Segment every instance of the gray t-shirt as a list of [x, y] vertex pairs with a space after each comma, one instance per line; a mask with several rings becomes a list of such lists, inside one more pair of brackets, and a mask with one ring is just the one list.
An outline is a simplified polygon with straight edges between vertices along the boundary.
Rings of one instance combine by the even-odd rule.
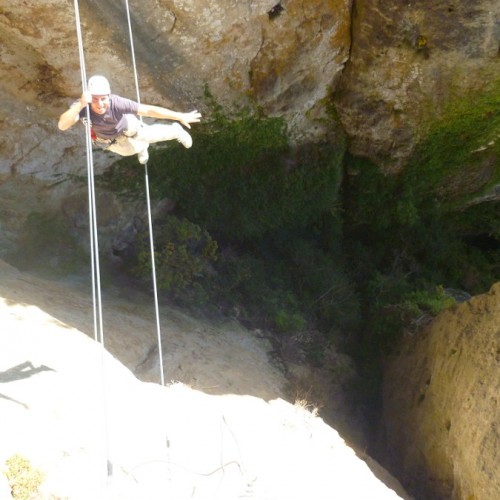
[[[92, 129], [98, 138], [112, 140], [126, 130], [127, 126], [127, 122], [123, 115], [128, 114], [137, 115], [139, 106], [140, 105], [136, 102], [110, 93], [110, 103], [109, 107], [104, 115], [100, 115], [93, 112], [89, 105], [89, 109], [91, 125]], [[80, 118], [82, 121], [86, 120], [87, 114], [86, 107], [80, 113]]]

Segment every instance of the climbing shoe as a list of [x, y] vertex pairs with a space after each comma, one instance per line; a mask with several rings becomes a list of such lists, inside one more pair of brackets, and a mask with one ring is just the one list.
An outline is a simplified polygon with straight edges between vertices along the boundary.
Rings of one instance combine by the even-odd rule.
[[192, 139], [190, 135], [185, 129], [180, 126], [179, 125], [179, 130], [177, 138], [177, 141], [182, 144], [185, 148], [191, 148], [192, 144]]
[[138, 161], [143, 165], [147, 164], [149, 157], [148, 148], [145, 148], [145, 149], [138, 153]]

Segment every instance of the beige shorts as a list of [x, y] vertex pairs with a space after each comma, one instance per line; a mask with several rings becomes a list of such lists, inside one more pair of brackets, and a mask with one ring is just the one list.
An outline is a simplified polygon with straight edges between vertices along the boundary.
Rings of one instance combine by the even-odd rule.
[[179, 135], [183, 131], [182, 127], [179, 123], [155, 124], [149, 125], [144, 123], [134, 115], [126, 115], [127, 119], [127, 130], [121, 135], [116, 138], [106, 149], [121, 155], [126, 156], [137, 154], [148, 148], [149, 144], [159, 142], [178, 139]]

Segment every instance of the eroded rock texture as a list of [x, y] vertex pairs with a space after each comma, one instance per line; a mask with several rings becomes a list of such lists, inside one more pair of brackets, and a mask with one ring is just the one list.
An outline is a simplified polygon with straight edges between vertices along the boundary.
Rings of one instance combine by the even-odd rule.
[[384, 410], [388, 459], [408, 488], [419, 498], [496, 499], [500, 490], [500, 397], [500, 284], [495, 284], [489, 293], [475, 297], [457, 307], [440, 315], [428, 329], [404, 340], [399, 354], [389, 364], [385, 375]]
[[[269, 113], [285, 116], [297, 141], [317, 140], [329, 132], [324, 124], [325, 102], [332, 82], [338, 78], [348, 57], [350, 42], [350, 13], [352, 0], [328, 0], [298, 1], [254, 0], [223, 2], [204, 0], [131, 0], [129, 4], [141, 99], [145, 103], [161, 105], [180, 111], [200, 109], [208, 119], [210, 111], [203, 96], [206, 86], [218, 102], [230, 109], [235, 105], [258, 104]], [[5, 0], [0, 7], [0, 177], [3, 206], [0, 215], [0, 243], [4, 250], [12, 245], [15, 235], [29, 213], [64, 207], [66, 198], [74, 196], [75, 188], [72, 182], [60, 182], [87, 175], [84, 129], [79, 124], [63, 134], [57, 127], [57, 119], [82, 91], [82, 78], [73, 0], [42, 0], [31, 2]], [[86, 75], [105, 74], [111, 80], [113, 92], [132, 98], [136, 95], [125, 2], [113, 0], [80, 0], [79, 9]], [[93, 156], [95, 172], [99, 173], [118, 158], [113, 154], [97, 150]]]
[[449, 101], [455, 98], [472, 97], [500, 78], [500, 3], [495, 0], [472, 2], [465, 0], [453, 0], [437, 2], [430, 0], [417, 1], [375, 0], [357, 0], [354, 7], [352, 22], [353, 35], [351, 56], [341, 81], [335, 92], [341, 119], [351, 141], [350, 145], [352, 153], [370, 158], [389, 172], [400, 171], [417, 143], [426, 134], [428, 123], [438, 118]]
[[[129, 2], [142, 102], [160, 104], [179, 110], [204, 109], [203, 94], [206, 84], [218, 101], [229, 105], [253, 101], [265, 107], [268, 112], [285, 115], [297, 137], [302, 139], [323, 134], [315, 118], [322, 113], [322, 102], [347, 60], [350, 42], [350, 0], [315, 0], [311, 2], [263, 0], [221, 2], [204, 0], [145, 0]], [[80, 171], [83, 166], [81, 130], [61, 134], [56, 127], [57, 116], [81, 93], [81, 77], [73, 2], [52, 0], [29, 2], [6, 0], [0, 10], [0, 64], [2, 109], [0, 120], [2, 157], [0, 164], [0, 175], [27, 174], [48, 178], [55, 173]], [[135, 98], [135, 90], [125, 2], [82, 0], [79, 4], [87, 76], [99, 72], [108, 76], [116, 93]], [[97, 165], [109, 163], [110, 158], [98, 156]]]

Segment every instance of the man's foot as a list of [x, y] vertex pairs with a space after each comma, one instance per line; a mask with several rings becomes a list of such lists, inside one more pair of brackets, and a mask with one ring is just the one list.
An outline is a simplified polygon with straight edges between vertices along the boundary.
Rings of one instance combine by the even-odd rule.
[[192, 139], [189, 133], [183, 128], [179, 125], [179, 129], [180, 129], [178, 133], [177, 140], [180, 143], [186, 148], [191, 148], [192, 144]]
[[143, 165], [147, 164], [149, 157], [148, 148], [145, 148], [145, 149], [138, 153], [138, 161]]

